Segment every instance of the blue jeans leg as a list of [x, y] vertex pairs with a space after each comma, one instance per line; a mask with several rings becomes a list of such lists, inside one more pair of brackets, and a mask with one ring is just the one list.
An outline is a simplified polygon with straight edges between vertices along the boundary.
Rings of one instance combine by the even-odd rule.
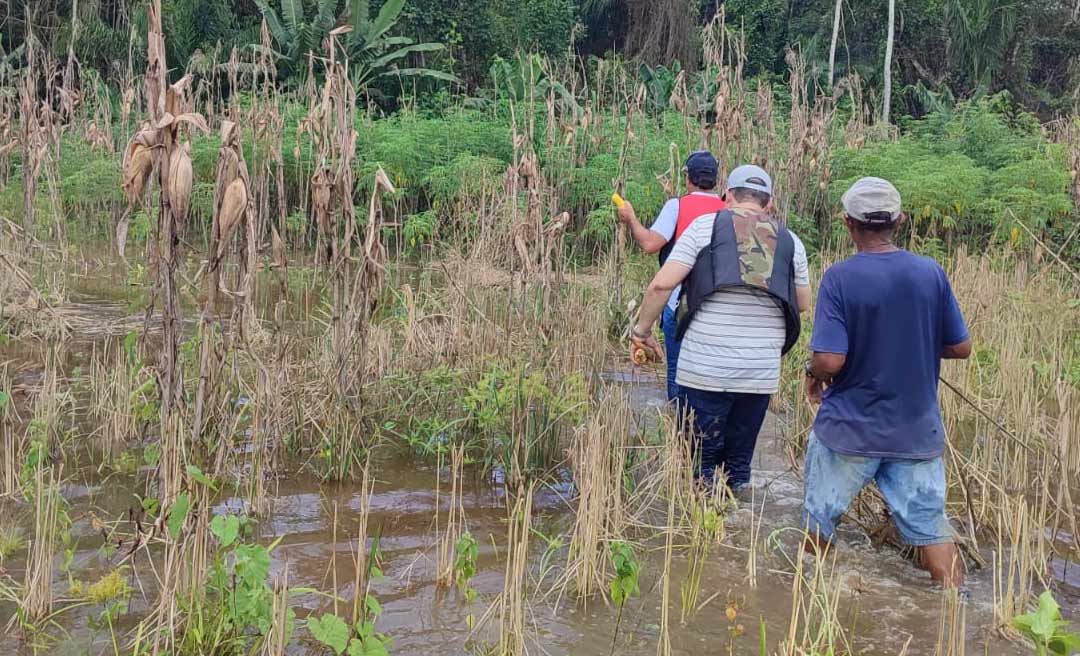
[[802, 523], [809, 533], [827, 542], [833, 539], [837, 521], [848, 508], [858, 493], [876, 474], [880, 465], [880, 459], [841, 454], [830, 449], [819, 441], [812, 431], [806, 449], [804, 472], [804, 505], [802, 513]]
[[732, 404], [729, 412], [722, 450], [717, 464], [725, 467], [727, 471], [729, 488], [736, 490], [750, 483], [752, 458], [754, 454], [759, 433], [769, 407], [770, 395], [762, 394], [732, 393]]
[[681, 395], [689, 409], [693, 411], [693, 442], [698, 462], [696, 474], [707, 486], [712, 484], [716, 469], [722, 465], [720, 459], [723, 451], [727, 422], [733, 399], [731, 394], [720, 392], [714, 392], [685, 387], [680, 389]]
[[669, 401], [674, 401], [679, 398], [679, 387], [676, 382], [677, 366], [681, 342], [676, 336], [677, 332], [677, 323], [675, 317], [675, 313], [669, 306], [665, 305], [662, 316], [661, 325], [664, 336], [667, 366], [667, 393]]

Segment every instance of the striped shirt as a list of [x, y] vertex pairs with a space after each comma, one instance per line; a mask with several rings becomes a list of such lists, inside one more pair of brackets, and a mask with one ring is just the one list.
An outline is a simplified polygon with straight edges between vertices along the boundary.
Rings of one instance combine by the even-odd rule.
[[[704, 301], [691, 322], [683, 338], [678, 360], [676, 381], [679, 385], [707, 391], [771, 394], [778, 392], [781, 354], [786, 335], [784, 314], [778, 302], [763, 291], [751, 289], [729, 289], [715, 292]], [[709, 246], [711, 242], [714, 215], [706, 215], [695, 220], [676, 243], [669, 257], [670, 261], [692, 268], [701, 250]], [[800, 287], [809, 286], [809, 272], [805, 247], [795, 234], [791, 232], [794, 242], [795, 284]]]

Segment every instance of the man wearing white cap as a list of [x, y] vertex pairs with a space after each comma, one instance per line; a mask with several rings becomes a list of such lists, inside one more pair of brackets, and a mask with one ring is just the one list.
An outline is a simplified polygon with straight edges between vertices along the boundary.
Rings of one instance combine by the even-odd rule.
[[821, 404], [807, 445], [803, 520], [810, 533], [809, 549], [825, 547], [833, 541], [836, 523], [863, 486], [874, 480], [890, 508], [902, 541], [918, 548], [920, 565], [929, 570], [933, 579], [947, 586], [962, 584], [963, 570], [945, 512], [946, 482], [942, 458], [945, 434], [936, 392], [941, 358], [967, 358], [972, 350], [969, 333], [945, 272], [935, 261], [898, 248], [892, 241], [893, 232], [903, 220], [900, 195], [886, 180], [871, 177], [859, 179], [842, 197], [847, 227], [858, 253], [826, 270], [820, 287], [811, 346], [813, 357], [805, 365], [807, 397]]
[[768, 408], [770, 396], [778, 390], [781, 356], [796, 343], [800, 329], [799, 313], [809, 307], [810, 295], [807, 257], [803, 244], [783, 223], [771, 215], [772, 185], [769, 175], [757, 166], [742, 165], [730, 173], [727, 183], [728, 209], [695, 219], [676, 242], [672, 252], [647, 289], [636, 325], [631, 328], [632, 341], [661, 357], [660, 346], [650, 332], [672, 289], [682, 284], [676, 320], [681, 345], [676, 377], [682, 402], [694, 414], [694, 442], [702, 485], [712, 487], [716, 473], [722, 470], [730, 489], [737, 491], [751, 482], [751, 462], [758, 434]]

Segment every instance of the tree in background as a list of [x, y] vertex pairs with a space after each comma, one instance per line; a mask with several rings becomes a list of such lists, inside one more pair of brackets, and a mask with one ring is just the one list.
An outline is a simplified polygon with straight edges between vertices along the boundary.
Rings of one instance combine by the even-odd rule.
[[454, 70], [469, 88], [476, 88], [489, 82], [488, 71], [495, 57], [510, 58], [518, 52], [532, 52], [551, 57], [565, 56], [573, 46], [572, 36], [578, 16], [575, 0], [488, 0], [480, 3], [475, 0], [410, 0], [402, 18], [402, 31], [419, 39], [445, 43]]
[[[778, 81], [786, 77], [785, 49], [796, 48], [807, 61], [809, 82], [827, 88], [831, 80], [857, 73], [879, 108], [884, 87], [889, 0], [512, 0], [369, 0], [238, 0], [163, 0], [168, 57], [181, 72], [199, 51], [210, 61], [225, 61], [233, 47], [256, 46], [265, 8], [279, 20], [273, 36], [286, 75], [306, 71], [303, 54], [320, 48], [326, 33], [346, 21], [354, 25], [349, 55], [376, 87], [391, 96], [402, 93], [401, 79], [410, 79], [412, 93], [424, 94], [449, 79], [438, 71], [457, 73], [468, 90], [490, 84], [489, 70], [496, 57], [511, 58], [519, 52], [561, 57], [575, 50], [580, 56], [620, 53], [647, 65], [695, 69], [701, 28], [722, 6], [729, 29], [744, 30], [747, 36], [746, 74]], [[1080, 0], [895, 0], [890, 115], [920, 115], [959, 100], [1007, 91], [1020, 104], [1045, 116], [1068, 112], [1080, 99]], [[135, 71], [145, 64], [139, 42], [145, 35], [145, 0], [79, 0], [79, 32], [73, 43], [71, 36], [73, 0], [1, 0], [0, 5], [0, 52], [13, 53], [23, 41], [27, 13], [44, 47], [62, 59], [70, 43], [81, 64], [107, 75], [125, 67], [130, 56]], [[369, 30], [388, 5], [395, 18], [387, 31], [376, 35]], [[437, 72], [435, 76], [413, 74], [424, 70]]]
[[279, 50], [276, 54], [288, 74], [303, 73], [309, 54], [321, 52], [324, 40], [340, 23], [349, 29], [340, 39], [349, 60], [350, 72], [354, 85], [364, 87], [378, 76], [423, 76], [449, 81], [458, 81], [452, 74], [420, 66], [402, 66], [412, 54], [441, 51], [444, 44], [431, 42], [416, 43], [412, 37], [390, 35], [400, 20], [406, 0], [389, 0], [380, 7], [376, 17], [370, 17], [370, 0], [348, 0], [346, 14], [342, 19], [337, 18], [338, 0], [275, 0], [255, 0]]

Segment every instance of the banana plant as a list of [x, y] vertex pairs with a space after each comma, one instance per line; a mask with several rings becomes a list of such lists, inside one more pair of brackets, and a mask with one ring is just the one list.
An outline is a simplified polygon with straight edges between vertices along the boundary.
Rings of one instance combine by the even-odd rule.
[[338, 0], [255, 0], [279, 49], [277, 55], [293, 73], [304, 70], [304, 60], [310, 52], [321, 52], [323, 41], [333, 29], [342, 36], [339, 40], [349, 61], [352, 80], [357, 87], [366, 87], [374, 78], [388, 76], [420, 76], [457, 83], [458, 78], [450, 73], [429, 68], [403, 66], [411, 54], [441, 51], [445, 46], [440, 43], [417, 43], [410, 37], [389, 35], [399, 22], [406, 0], [388, 0], [380, 9], [375, 17], [370, 17], [370, 0], [348, 0], [344, 16], [337, 16]]
[[581, 109], [575, 98], [564, 85], [548, 74], [546, 62], [539, 54], [519, 54], [509, 60], [496, 56], [489, 70], [496, 93], [502, 95], [515, 102], [525, 102], [531, 100], [542, 100], [550, 91], [554, 91], [557, 101], [564, 110], [578, 114]]

